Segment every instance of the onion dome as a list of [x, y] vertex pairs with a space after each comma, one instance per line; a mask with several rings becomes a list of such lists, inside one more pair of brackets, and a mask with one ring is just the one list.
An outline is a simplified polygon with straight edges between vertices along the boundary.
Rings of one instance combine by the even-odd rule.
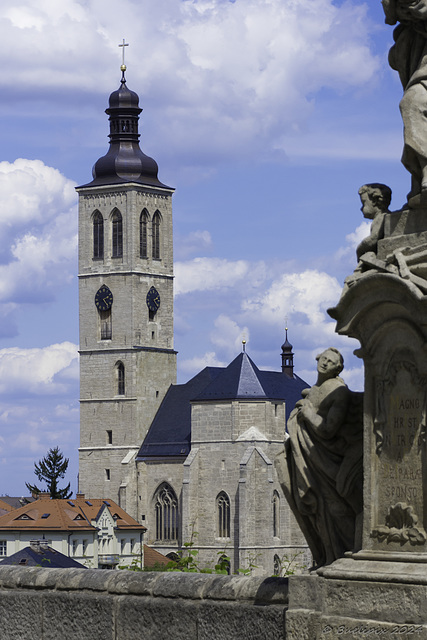
[[283, 350], [281, 355], [282, 359], [282, 372], [286, 374], [291, 377], [293, 377], [293, 357], [294, 355], [292, 351], [293, 347], [288, 340], [287, 334], [288, 330], [286, 326], [285, 333], [286, 331], [285, 341], [282, 345], [281, 349]]
[[127, 87], [125, 77], [125, 68], [122, 67], [122, 77], [120, 87], [110, 95], [109, 106], [106, 110], [110, 124], [110, 148], [106, 155], [98, 159], [92, 169], [93, 181], [85, 186], [94, 186], [133, 182], [156, 187], [171, 189], [158, 180], [158, 166], [155, 160], [142, 152], [139, 145], [138, 120], [142, 110], [139, 106], [139, 96]]

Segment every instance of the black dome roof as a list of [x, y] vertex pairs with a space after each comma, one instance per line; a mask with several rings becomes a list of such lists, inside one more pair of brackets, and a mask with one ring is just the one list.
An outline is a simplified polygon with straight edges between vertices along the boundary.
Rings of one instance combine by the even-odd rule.
[[133, 182], [169, 189], [171, 188], [160, 182], [158, 178], [158, 166], [155, 160], [142, 152], [139, 145], [140, 135], [138, 131], [139, 114], [143, 111], [139, 106], [139, 98], [136, 92], [132, 91], [127, 87], [123, 71], [120, 87], [110, 95], [109, 106], [106, 110], [110, 123], [110, 147], [107, 154], [97, 160], [92, 169], [93, 180], [83, 187]]

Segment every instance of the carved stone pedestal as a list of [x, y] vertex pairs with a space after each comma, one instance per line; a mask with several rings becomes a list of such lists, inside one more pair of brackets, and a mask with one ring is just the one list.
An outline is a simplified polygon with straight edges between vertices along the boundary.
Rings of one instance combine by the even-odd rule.
[[379, 241], [376, 256], [348, 279], [339, 303], [330, 313], [337, 322], [338, 333], [359, 339], [361, 347], [356, 354], [363, 358], [365, 369], [364, 406], [364, 496], [363, 519], [356, 547], [359, 551], [319, 570], [318, 575], [294, 578], [290, 580], [290, 607], [287, 619], [288, 638], [301, 639], [378, 636], [410, 636], [427, 639], [427, 464], [426, 455], [427, 423], [427, 212], [407, 210], [386, 215], [384, 227], [385, 237]]
[[345, 558], [336, 561], [330, 566], [318, 571], [318, 575], [289, 577], [289, 608], [286, 614], [286, 640], [334, 640], [338, 638], [350, 639], [371, 637], [427, 639], [427, 565], [423, 563], [395, 562], [391, 560], [365, 559]]

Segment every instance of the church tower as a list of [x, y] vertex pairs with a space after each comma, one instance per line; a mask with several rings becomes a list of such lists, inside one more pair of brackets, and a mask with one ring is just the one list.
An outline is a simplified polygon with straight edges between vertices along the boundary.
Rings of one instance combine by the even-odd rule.
[[173, 268], [172, 189], [159, 181], [157, 163], [142, 152], [139, 145], [138, 121], [140, 112], [138, 95], [126, 87], [125, 68], [123, 63], [120, 87], [109, 96], [110, 146], [108, 152], [94, 164], [92, 182], [77, 188], [79, 196], [79, 308], [80, 338], [81, 432], [79, 454], [79, 491], [89, 497], [111, 497], [132, 515], [136, 514], [136, 470], [134, 458], [170, 384], [176, 382], [176, 353], [173, 347]]

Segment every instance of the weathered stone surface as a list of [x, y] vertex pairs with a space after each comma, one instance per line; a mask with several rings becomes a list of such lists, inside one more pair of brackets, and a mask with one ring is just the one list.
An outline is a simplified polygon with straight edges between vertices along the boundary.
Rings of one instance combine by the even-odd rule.
[[198, 639], [198, 625], [199, 603], [190, 602], [179, 599], [149, 598], [145, 597], [139, 598], [132, 596], [120, 598], [117, 605], [117, 637], [121, 640], [177, 640]]
[[41, 632], [43, 617], [43, 607], [41, 594], [24, 592], [17, 590], [0, 591], [0, 638], [3, 640], [12, 640], [35, 639], [42, 638]]
[[213, 603], [204, 601], [200, 608], [197, 640], [222, 640], [230, 638], [234, 640], [277, 640], [284, 638], [284, 607], [276, 606], [262, 607], [241, 603], [219, 602]]
[[105, 594], [78, 593], [74, 592], [68, 593], [43, 593], [43, 635], [34, 635], [30, 637], [52, 640], [64, 639], [71, 640], [108, 640], [115, 638], [114, 629], [113, 599]]
[[141, 595], [152, 595], [154, 587], [157, 581], [162, 574], [157, 572], [136, 572], [124, 570], [118, 572], [114, 572], [114, 579], [109, 582], [108, 587], [109, 593]]
[[[286, 616], [286, 640], [300, 640], [305, 637], [311, 640], [328, 638], [377, 637], [377, 635], [412, 635], [418, 638], [426, 638], [427, 630], [427, 585], [392, 582], [381, 580], [381, 567], [378, 566], [378, 580], [363, 579], [363, 567], [367, 563], [360, 562], [360, 572], [352, 575], [349, 567], [346, 573], [346, 579], [333, 578], [334, 564], [341, 566], [341, 572], [347, 562], [350, 567], [359, 563], [349, 559], [341, 559], [332, 565], [321, 570], [326, 577], [316, 576], [293, 576], [290, 581], [290, 604]], [[393, 575], [398, 579], [395, 566]]]
[[175, 640], [236, 639], [284, 640], [284, 616], [287, 598], [287, 580], [278, 578], [263, 579], [256, 577], [174, 573], [147, 573], [116, 571], [52, 569], [0, 566], [0, 640], [59, 640], [93, 640], [166, 640], [171, 637]]

